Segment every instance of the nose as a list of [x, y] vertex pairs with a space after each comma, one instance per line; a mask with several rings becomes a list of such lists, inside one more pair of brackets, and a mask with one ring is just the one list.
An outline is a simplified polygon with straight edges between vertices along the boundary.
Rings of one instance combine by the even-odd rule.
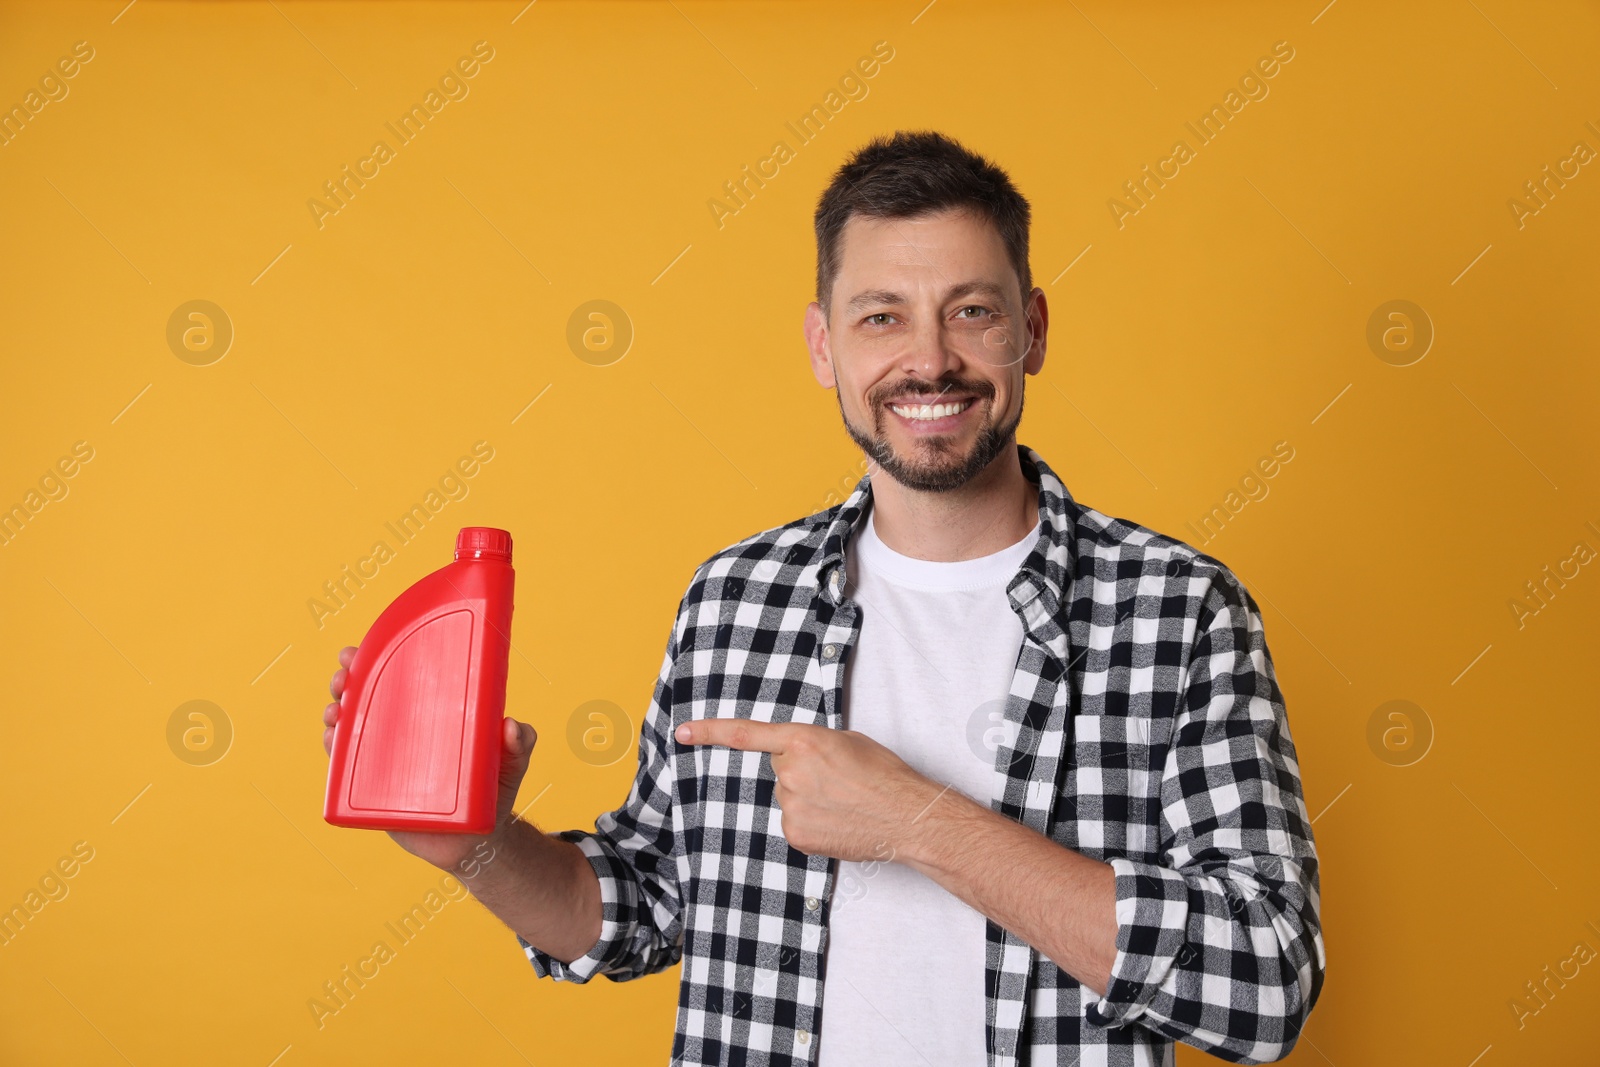
[[966, 365], [959, 347], [939, 316], [918, 316], [910, 333], [910, 340], [901, 357], [901, 369], [905, 374], [936, 382], [947, 374], [960, 372]]

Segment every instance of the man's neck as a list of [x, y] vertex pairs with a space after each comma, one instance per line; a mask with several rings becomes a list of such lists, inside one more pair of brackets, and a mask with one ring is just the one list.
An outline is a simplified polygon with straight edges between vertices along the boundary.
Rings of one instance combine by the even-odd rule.
[[989, 555], [1016, 544], [1039, 522], [1038, 486], [1024, 477], [1016, 448], [1007, 449], [986, 469], [958, 490], [940, 493], [910, 490], [879, 470], [873, 475], [873, 524], [878, 537], [892, 550], [914, 558], [939, 562], [955, 562]]

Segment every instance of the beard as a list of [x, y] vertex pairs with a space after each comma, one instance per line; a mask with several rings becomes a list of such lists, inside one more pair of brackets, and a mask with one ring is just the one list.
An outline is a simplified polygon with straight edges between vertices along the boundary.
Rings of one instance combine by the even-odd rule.
[[889, 476], [906, 488], [924, 492], [949, 492], [961, 488], [1012, 446], [1021, 420], [1024, 397], [1020, 392], [1016, 416], [1003, 424], [986, 423], [964, 456], [952, 436], [922, 437], [915, 446], [917, 454], [904, 456], [896, 452], [888, 437], [884, 423], [892, 415], [878, 397], [905, 397], [908, 388], [931, 399], [954, 388], [974, 395], [974, 404], [981, 400], [994, 401], [994, 387], [985, 381], [943, 383], [898, 383], [889, 389], [875, 390], [869, 398], [874, 420], [870, 436], [852, 425], [844, 411], [841, 392], [835, 389], [845, 429], [856, 445]]

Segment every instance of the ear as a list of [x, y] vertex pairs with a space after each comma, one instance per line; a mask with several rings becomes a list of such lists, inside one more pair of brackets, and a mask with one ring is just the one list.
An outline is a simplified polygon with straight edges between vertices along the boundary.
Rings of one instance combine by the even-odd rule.
[[833, 365], [826, 318], [818, 302], [814, 301], [807, 306], [804, 318], [803, 329], [807, 344], [812, 371], [819, 384], [826, 389], [836, 388], [837, 382]]
[[1025, 356], [1023, 364], [1026, 375], [1036, 375], [1040, 373], [1045, 359], [1048, 321], [1048, 307], [1043, 288], [1035, 287], [1030, 295], [1026, 311], [1034, 336], [1032, 347]]

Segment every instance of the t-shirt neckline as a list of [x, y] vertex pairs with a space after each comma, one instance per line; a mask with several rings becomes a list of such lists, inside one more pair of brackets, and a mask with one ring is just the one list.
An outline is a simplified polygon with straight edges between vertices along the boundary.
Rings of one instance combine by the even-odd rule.
[[931, 591], [955, 591], [987, 588], [1008, 583], [1032, 550], [1041, 531], [1042, 522], [1037, 521], [1031, 531], [1016, 543], [989, 555], [961, 561], [931, 561], [903, 555], [888, 546], [877, 534], [874, 519], [875, 510], [870, 508], [856, 541], [860, 564], [894, 584]]

